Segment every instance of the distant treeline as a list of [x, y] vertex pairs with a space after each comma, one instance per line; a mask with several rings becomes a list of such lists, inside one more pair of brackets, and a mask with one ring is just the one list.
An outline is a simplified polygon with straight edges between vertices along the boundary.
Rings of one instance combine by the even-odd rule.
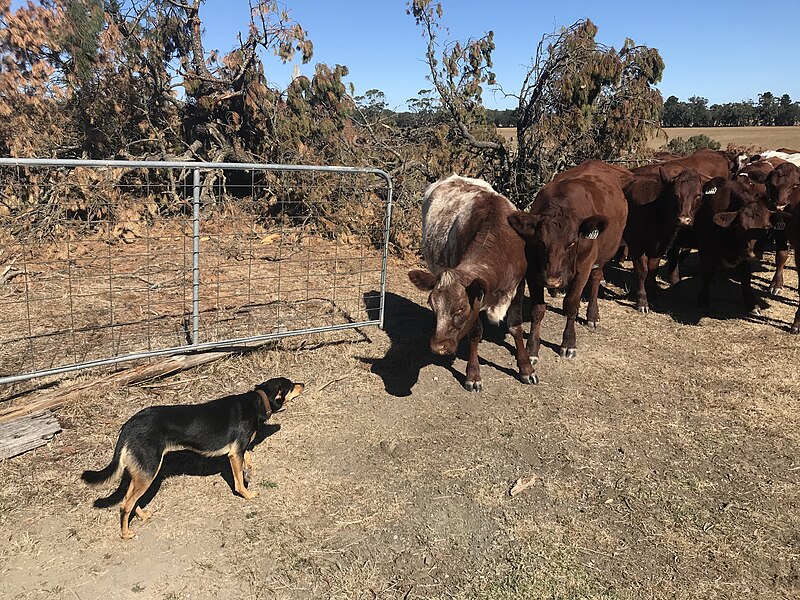
[[[751, 100], [709, 105], [708, 99], [694, 95], [685, 102], [681, 101], [675, 96], [670, 96], [663, 104], [661, 123], [663, 127], [758, 126], [787, 126], [800, 125], [800, 102], [793, 101], [787, 93], [779, 97], [770, 92], [759, 94], [757, 103]], [[411, 106], [411, 111], [391, 113], [397, 126], [413, 127], [419, 124], [420, 119], [430, 120], [437, 112], [434, 106], [428, 106], [428, 111], [424, 110], [420, 111], [418, 106]], [[486, 109], [486, 120], [498, 127], [516, 127], [517, 113], [515, 109], [498, 110]], [[441, 120], [447, 120], [447, 115], [439, 113]]]
[[690, 97], [687, 102], [682, 102], [675, 96], [671, 96], [664, 102], [662, 114], [662, 126], [667, 127], [745, 126], [790, 126], [800, 124], [800, 102], [793, 102], [788, 93], [778, 97], [769, 91], [758, 95], [757, 103], [750, 100], [730, 103], [709, 105], [706, 98], [695, 96]]

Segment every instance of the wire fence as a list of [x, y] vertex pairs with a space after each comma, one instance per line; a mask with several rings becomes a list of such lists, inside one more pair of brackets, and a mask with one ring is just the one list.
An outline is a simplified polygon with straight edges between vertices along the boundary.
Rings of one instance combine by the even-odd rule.
[[392, 180], [379, 169], [218, 163], [36, 160], [0, 159], [0, 384], [135, 359], [251, 343], [290, 336], [382, 324], [392, 200]]

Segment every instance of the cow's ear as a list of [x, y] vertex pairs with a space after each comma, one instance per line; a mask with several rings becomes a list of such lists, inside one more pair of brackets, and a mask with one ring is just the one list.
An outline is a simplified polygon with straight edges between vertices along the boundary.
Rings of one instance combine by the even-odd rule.
[[727, 180], [721, 177], [716, 177], [711, 179], [703, 184], [703, 195], [709, 195], [716, 194], [719, 188], [723, 186]]
[[721, 212], [714, 215], [713, 220], [715, 224], [721, 227], [725, 228], [729, 227], [733, 223], [739, 213], [730, 211], [728, 212]]
[[606, 217], [599, 215], [593, 215], [582, 222], [579, 227], [579, 234], [583, 237], [589, 239], [597, 239], [598, 235], [604, 231], [608, 225], [608, 221]]
[[480, 278], [476, 278], [465, 288], [471, 305], [475, 301], [482, 302], [488, 288], [486, 282]]
[[659, 168], [659, 173], [661, 181], [666, 184], [672, 184], [678, 175], [670, 176], [668, 172], [661, 165]]
[[508, 216], [508, 223], [520, 236], [534, 236], [540, 217], [523, 211], [515, 211]]
[[431, 291], [434, 287], [437, 279], [429, 272], [421, 270], [411, 270], [408, 274], [410, 280], [416, 287], [422, 291]]

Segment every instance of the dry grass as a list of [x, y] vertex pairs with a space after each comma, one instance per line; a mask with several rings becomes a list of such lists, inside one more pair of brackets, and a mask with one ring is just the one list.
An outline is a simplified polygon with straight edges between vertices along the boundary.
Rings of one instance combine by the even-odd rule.
[[[470, 395], [461, 389], [465, 360], [433, 359], [426, 347], [432, 321], [421, 294], [406, 281], [407, 263], [391, 265], [386, 332], [365, 330], [368, 340], [352, 334], [282, 342], [278, 348], [230, 358], [168, 379], [163, 386], [139, 385], [102, 397], [90, 395], [57, 412], [65, 431], [46, 446], [0, 464], [0, 595], [5, 598], [311, 598], [372, 599], [445, 598], [496, 600], [516, 598], [712, 598], [787, 599], [796, 597], [800, 583], [800, 432], [797, 409], [799, 345], [784, 329], [796, 307], [797, 275], [787, 272], [787, 299], [766, 299], [765, 318], [743, 318], [737, 285], [722, 277], [714, 290], [715, 312], [702, 317], [692, 309], [698, 281], [692, 276], [660, 297], [665, 310], [641, 317], [622, 294], [628, 270], [608, 273], [610, 297], [601, 302], [601, 330], [579, 330], [579, 358], [569, 362], [545, 347], [538, 368], [541, 384], [527, 387], [514, 380], [514, 359], [503, 333], [490, 327], [480, 349], [485, 392]], [[82, 470], [106, 464], [120, 424], [145, 405], [208, 400], [280, 373], [307, 382], [307, 393], [273, 418], [272, 434], [256, 448], [254, 482], [261, 494], [251, 503], [231, 494], [228, 470], [215, 459], [183, 458], [164, 465], [168, 473], [149, 505], [155, 513], [148, 523], [132, 522], [138, 537], [128, 543], [117, 538], [117, 508], [94, 509], [91, 502], [114, 488], [88, 489], [77, 480]], [[543, 325], [543, 340], [558, 343], [564, 319], [551, 311]], [[507, 491], [520, 476], [538, 475], [535, 485], [512, 499]], [[763, 294], [771, 273], [762, 272], [754, 280]]]
[[776, 126], [774, 127], [718, 127], [696, 128], [664, 128], [660, 134], [652, 138], [649, 142], [649, 147], [656, 149], [666, 145], [670, 140], [679, 137], [686, 139], [698, 135], [706, 135], [719, 142], [723, 149], [730, 145], [758, 150], [764, 150], [781, 148], [800, 149], [800, 126]]
[[[757, 150], [775, 149], [779, 148], [800, 149], [800, 126], [777, 126], [775, 127], [719, 127], [697, 128], [665, 128], [649, 140], [648, 147], [655, 149], [663, 148], [671, 139], [678, 137], [685, 139], [698, 135], [706, 135], [719, 142], [723, 149], [730, 145]], [[498, 133], [506, 141], [515, 146], [516, 128], [498, 128]]]

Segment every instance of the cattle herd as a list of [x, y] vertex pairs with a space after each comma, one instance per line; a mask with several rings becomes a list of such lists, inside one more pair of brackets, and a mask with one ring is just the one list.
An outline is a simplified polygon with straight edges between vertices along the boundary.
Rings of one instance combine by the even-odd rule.
[[[710, 309], [712, 275], [719, 266], [735, 268], [741, 285], [745, 313], [760, 312], [751, 284], [751, 268], [768, 240], [775, 240], [776, 266], [769, 293], [779, 295], [783, 287], [783, 270], [791, 247], [800, 247], [800, 152], [782, 149], [750, 157], [705, 149], [686, 157], [660, 155], [659, 162], [629, 170], [593, 159], [561, 173], [541, 189], [527, 212], [519, 211], [485, 181], [452, 175], [431, 185], [424, 195], [422, 253], [429, 270], [411, 270], [408, 277], [419, 289], [429, 292], [429, 304], [436, 316], [436, 329], [429, 345], [436, 354], [454, 354], [460, 341], [467, 336], [470, 346], [464, 388], [479, 392], [482, 387], [477, 350], [482, 334], [481, 311], [495, 324], [505, 318], [515, 342], [519, 377], [523, 383], [537, 383], [534, 367], [538, 359], [541, 323], [546, 311], [544, 290], [564, 292], [563, 309], [566, 320], [559, 355], [574, 359], [577, 347], [575, 325], [582, 293], [588, 293], [587, 324], [596, 328], [599, 320], [598, 294], [605, 263], [626, 256], [632, 261], [636, 277], [634, 292], [637, 310], [645, 314], [657, 299], [656, 272], [663, 257], [667, 259], [669, 283], [680, 281], [680, 258], [694, 248], [699, 252], [701, 284], [697, 307]], [[523, 299], [526, 282], [531, 299], [531, 332], [525, 344], [523, 330]], [[789, 330], [800, 334], [800, 307]]]

